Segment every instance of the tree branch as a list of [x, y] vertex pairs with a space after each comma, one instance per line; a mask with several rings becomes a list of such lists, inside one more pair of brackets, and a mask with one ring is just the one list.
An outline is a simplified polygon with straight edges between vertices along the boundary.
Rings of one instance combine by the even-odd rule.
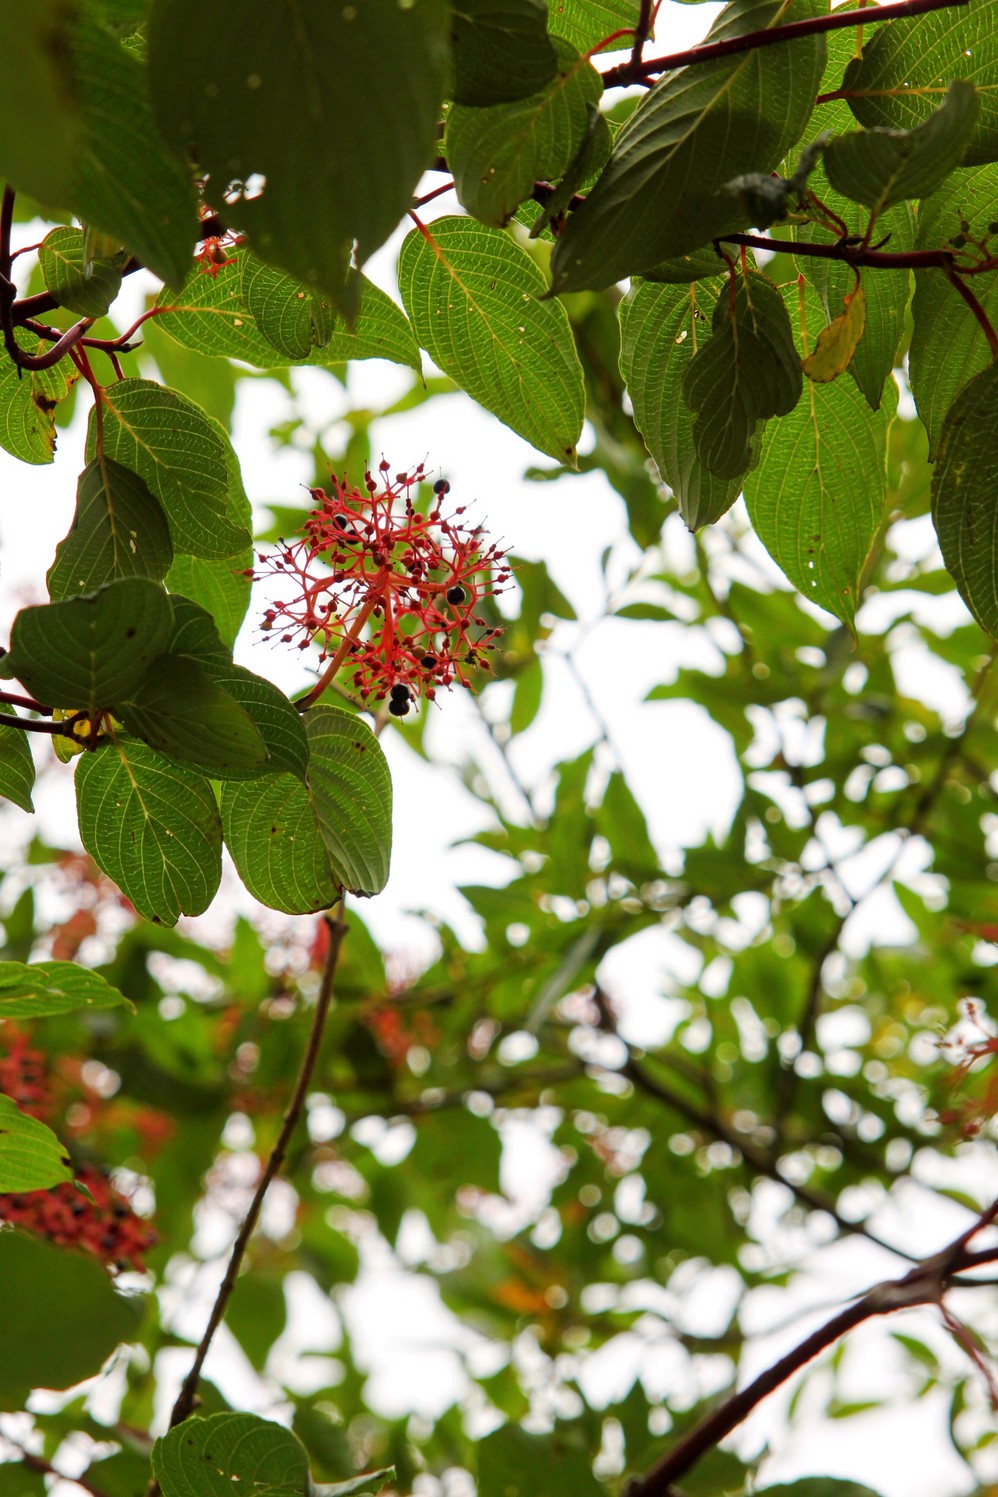
[[830, 244], [774, 239], [763, 235], [748, 233], [735, 233], [719, 236], [720, 242], [741, 245], [764, 250], [774, 253], [782, 252], [803, 258], [812, 257], [839, 260], [854, 268], [909, 269], [913, 270], [939, 268], [946, 270], [954, 265], [954, 253], [947, 249], [917, 250], [902, 252], [891, 252], [875, 250], [840, 240]]
[[883, 1281], [832, 1318], [745, 1387], [728, 1398], [673, 1447], [649, 1472], [628, 1485], [628, 1497], [673, 1497], [675, 1484], [697, 1461], [741, 1424], [760, 1402], [814, 1358], [862, 1322], [899, 1310], [929, 1304], [942, 1306], [943, 1296], [956, 1283], [969, 1288], [973, 1282], [956, 1278], [972, 1262], [980, 1262], [982, 1254], [968, 1252], [969, 1241], [998, 1217], [998, 1198], [978, 1216], [974, 1223], [943, 1250], [921, 1261], [900, 1279]]
[[651, 75], [734, 55], [772, 45], [858, 24], [873, 24], [968, 3], [968, 0], [901, 0], [895, 4], [845, 11], [839, 10], [820, 16], [787, 23], [715, 42], [703, 43], [683, 51], [644, 61], [636, 60], [633, 53], [629, 61], [610, 69], [602, 75], [604, 88], [625, 86], [643, 81]]
[[[311, 1028], [295, 1085], [284, 1115], [279, 1133], [259, 1180], [252, 1200], [233, 1244], [229, 1262], [191, 1368], [185, 1379], [171, 1413], [170, 1424], [171, 1429], [185, 1420], [194, 1408], [201, 1372], [215, 1334], [224, 1317], [249, 1241], [256, 1226], [267, 1190], [279, 1172], [286, 1156], [288, 1145], [301, 1116], [318, 1056], [326, 1020], [332, 1000], [334, 975], [347, 926], [342, 922], [342, 900], [335, 915], [325, 915], [329, 926], [329, 944]], [[150, 1488], [150, 1496], [159, 1489], [154, 1482]]]

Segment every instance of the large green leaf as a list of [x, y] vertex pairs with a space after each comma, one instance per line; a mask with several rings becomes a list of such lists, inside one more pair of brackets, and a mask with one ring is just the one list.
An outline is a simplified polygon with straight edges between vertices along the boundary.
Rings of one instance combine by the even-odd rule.
[[[820, 386], [808, 381], [803, 398], [789, 415], [768, 424], [762, 440], [760, 462], [744, 482], [745, 499], [755, 528], [766, 549], [802, 594], [851, 626], [858, 606], [860, 580], [884, 512], [886, 405], [874, 413], [853, 384], [840, 379]], [[806, 301], [807, 353], [825, 320], [813, 293]]]
[[304, 914], [330, 908], [340, 898], [341, 886], [333, 871], [308, 788], [299, 777], [287, 772], [237, 784], [222, 784], [220, 804], [225, 843], [248, 891], [266, 906], [291, 914]]
[[79, 757], [76, 779], [80, 834], [85, 847], [105, 873], [114, 880], [145, 918], [167, 925], [174, 925], [181, 914], [200, 914], [209, 906], [221, 877], [221, 823], [209, 783], [193, 769], [173, 763], [135, 739], [125, 738]]
[[[80, 104], [77, 97], [69, 51], [65, 45], [66, 0], [37, 0], [29, 7], [12, 4], [0, 5], [0, 176], [18, 189], [55, 206], [67, 202], [77, 177], [82, 146], [80, 135]], [[44, 129], [26, 128], [26, 121], [44, 120]]]
[[[411, 326], [401, 309], [367, 278], [352, 270], [349, 274], [349, 300], [357, 308], [351, 324], [337, 316], [325, 330], [328, 338], [322, 347], [312, 347], [304, 358], [293, 360], [264, 337], [246, 303], [243, 282], [248, 267], [257, 261], [247, 250], [235, 250], [230, 265], [222, 268], [216, 277], [194, 271], [178, 293], [164, 291], [157, 304], [163, 310], [156, 325], [188, 349], [209, 355], [234, 357], [259, 367], [274, 368], [296, 361], [323, 367], [354, 359], [381, 358], [420, 370], [419, 349]], [[286, 294], [296, 299], [301, 284], [286, 277], [283, 283]]]
[[932, 516], [945, 562], [973, 616], [988, 633], [998, 636], [998, 506], [994, 503], [998, 487], [998, 445], [995, 441], [995, 422], [998, 411], [998, 363], [991, 362], [967, 384], [951, 406], [942, 428], [932, 480]]
[[158, 1440], [153, 1448], [152, 1467], [164, 1497], [306, 1497], [310, 1480], [305, 1449], [291, 1430], [251, 1414], [223, 1413], [191, 1419]]
[[162, 128], [181, 157], [192, 151], [200, 169], [222, 186], [235, 180], [249, 185], [244, 195], [225, 203], [226, 220], [249, 234], [255, 251], [311, 288], [325, 291], [346, 308], [344, 280], [354, 242], [359, 265], [386, 239], [408, 207], [417, 182], [436, 154], [436, 132], [448, 61], [448, 13], [444, 0], [367, 0], [359, 6], [326, 5], [325, 0], [301, 0], [291, 15], [268, 0], [217, 0], [207, 8], [197, 0], [155, 0], [149, 24], [149, 56], [154, 101]]
[[[33, 757], [29, 745], [29, 732], [5, 725], [0, 725], [0, 795], [9, 800], [26, 812], [33, 813], [34, 809], [31, 794], [35, 779], [35, 769]], [[5, 707], [4, 712], [16, 715], [11, 707]]]
[[219, 559], [209, 559], [183, 554], [175, 557], [165, 580], [170, 593], [179, 593], [205, 608], [212, 616], [221, 638], [231, 652], [250, 601], [253, 552], [250, 531], [252, 520], [250, 503], [244, 489], [239, 461], [225, 428], [211, 417], [212, 427], [224, 447], [227, 476], [226, 512], [229, 523], [246, 536], [246, 543], [235, 554]]
[[44, 1124], [20, 1110], [12, 1098], [0, 1092], [0, 1192], [26, 1192], [46, 1189], [73, 1179], [73, 1172], [65, 1148], [54, 1133]]
[[530, 195], [535, 180], [556, 180], [566, 172], [589, 128], [588, 106], [595, 104], [602, 94], [602, 80], [588, 59], [560, 40], [556, 44], [558, 60], [557, 74], [544, 90], [513, 103], [499, 104], [487, 109], [454, 106], [447, 115], [445, 153], [463, 206], [480, 221], [501, 226], [508, 222], [518, 205]]
[[[548, 0], [549, 29], [552, 34], [564, 38], [581, 52], [588, 52], [613, 33], [636, 26], [639, 14], [639, 0]], [[630, 38], [618, 39], [618, 47], [628, 45]]]
[[86, 317], [97, 318], [105, 315], [118, 294], [121, 284], [121, 266], [115, 259], [95, 259], [88, 267], [84, 249], [84, 237], [81, 230], [61, 225], [46, 236], [39, 250], [39, 265], [46, 286], [61, 305]]
[[697, 302], [693, 287], [646, 283], [636, 283], [620, 304], [621, 370], [634, 411], [634, 420], [662, 476], [675, 495], [686, 524], [694, 531], [717, 520], [734, 502], [740, 491], [740, 480], [721, 480], [704, 467], [697, 456], [693, 441], [693, 415], [682, 396], [682, 381], [706, 328], [703, 316], [696, 318]]
[[82, 9], [71, 34], [75, 83], [82, 111], [83, 150], [70, 204], [82, 220], [129, 248], [153, 272], [172, 285], [180, 285], [188, 268], [197, 235], [197, 213], [193, 179], [182, 156], [179, 160], [167, 148], [152, 115], [146, 64], [90, 11]]
[[993, 161], [998, 155], [998, 0], [970, 0], [958, 7], [900, 19], [876, 29], [864, 41], [863, 54], [847, 70], [842, 84], [854, 116], [865, 126], [911, 129], [929, 117], [939, 102], [939, 96], [956, 77], [976, 85], [981, 106], [977, 124], [963, 159], [967, 166]]
[[439, 219], [425, 233], [413, 229], [402, 245], [399, 267], [400, 292], [419, 339], [434, 361], [477, 401], [540, 450], [574, 467], [584, 413], [582, 373], [567, 316], [559, 305], [538, 300], [544, 289], [543, 277], [527, 253], [505, 233], [460, 217]]
[[480, 107], [523, 99], [545, 87], [555, 74], [556, 56], [547, 34], [547, 8], [544, 0], [462, 0], [452, 8], [451, 41], [454, 74], [450, 92], [454, 104]]
[[[990, 361], [987, 342], [973, 312], [941, 270], [915, 271], [915, 292], [912, 305], [913, 325], [909, 368], [912, 392], [929, 437], [931, 457], [939, 441], [946, 413], [962, 387]], [[943, 248], [955, 239], [980, 240], [988, 235], [988, 225], [995, 220], [995, 205], [998, 200], [998, 164], [956, 171], [939, 190], [919, 206], [917, 248]], [[998, 324], [998, 275], [988, 274], [974, 277], [968, 284], [993, 325]]]
[[4, 1310], [0, 1320], [0, 1399], [6, 1408], [24, 1408], [31, 1388], [66, 1389], [95, 1374], [117, 1345], [136, 1334], [143, 1300], [116, 1293], [103, 1266], [91, 1255], [67, 1251], [42, 1240], [14, 1231], [0, 1232], [0, 1280], [4, 1287]]
[[242, 297], [260, 332], [282, 357], [297, 362], [307, 358], [313, 346], [325, 341], [323, 336], [325, 319], [320, 293], [312, 291], [250, 253], [242, 257]]
[[842, 194], [867, 206], [877, 213], [902, 200], [929, 196], [962, 160], [979, 115], [978, 96], [972, 84], [954, 79], [942, 104], [924, 121], [909, 131], [878, 129], [852, 132], [834, 137], [824, 148], [824, 165], [830, 183]]
[[171, 760], [199, 767], [214, 776], [240, 777], [256, 775], [263, 769], [269, 757], [263, 737], [245, 710], [194, 660], [184, 655], [162, 654], [153, 662], [145, 678], [127, 694], [114, 701], [115, 714], [128, 730]]
[[[600, 287], [702, 246], [719, 234], [744, 227], [745, 208], [725, 185], [741, 173], [771, 171], [803, 132], [813, 108], [825, 60], [825, 40], [819, 36], [787, 46], [773, 46], [667, 73], [651, 90], [618, 133], [608, 165], [580, 208], [570, 218], [552, 257], [552, 289], [556, 292]], [[826, 7], [818, 0], [731, 0], [711, 27], [708, 40], [718, 40], [812, 15]]]
[[142, 477], [107, 457], [90, 461], [78, 480], [76, 511], [71, 529], [57, 548], [55, 560], [46, 577], [51, 598], [56, 601], [80, 594], [93, 592], [109, 582], [134, 575], [162, 582], [174, 555], [165, 515]]
[[[267, 766], [269, 771], [287, 770], [304, 780], [308, 764], [308, 744], [300, 714], [285, 695], [270, 681], [240, 666], [208, 662], [205, 668], [211, 677], [249, 716], [262, 737], [269, 755]], [[228, 778], [227, 774], [216, 769], [212, 771], [215, 778]]]
[[21, 610], [13, 624], [10, 652], [3, 662], [6, 673], [19, 679], [38, 700], [59, 707], [94, 712], [109, 706], [135, 688], [144, 677], [152, 660], [165, 649], [172, 627], [172, 609], [163, 588], [144, 578], [127, 578], [108, 584], [94, 594]]
[[711, 337], [698, 350], [685, 371], [681, 390], [686, 403], [695, 414], [692, 433], [697, 456], [710, 472], [727, 481], [739, 478], [754, 462], [753, 440], [758, 422], [791, 412], [802, 394], [802, 375], [789, 318], [781, 294], [765, 276], [753, 273], [736, 277], [733, 287], [723, 287], [713, 308]]
[[[227, 480], [225, 447], [205, 413], [184, 397], [150, 380], [128, 379], [107, 387], [102, 400], [103, 453], [140, 475], [161, 504], [166, 515], [175, 550], [211, 559], [226, 558], [245, 547], [247, 534], [229, 521], [226, 506]], [[96, 457], [96, 418], [92, 413], [87, 440], [87, 457]]]
[[[54, 411], [77, 377], [75, 369], [57, 366], [51, 369], [24, 373], [4, 354], [0, 362], [0, 446], [20, 460], [32, 464], [46, 464], [53, 461], [56, 439]], [[32, 355], [52, 346], [19, 329], [16, 335], [19, 346]]]
[[388, 880], [392, 833], [392, 784], [387, 762], [376, 737], [356, 715], [335, 707], [316, 706], [306, 714], [305, 723], [309, 746], [309, 782], [320, 829], [335, 871], [347, 889], [365, 895], [378, 894]]
[[50, 961], [31, 963], [0, 961], [0, 1020], [25, 1020], [79, 1011], [105, 1009], [123, 1005], [131, 1007], [129, 1000], [98, 973], [69, 961]]

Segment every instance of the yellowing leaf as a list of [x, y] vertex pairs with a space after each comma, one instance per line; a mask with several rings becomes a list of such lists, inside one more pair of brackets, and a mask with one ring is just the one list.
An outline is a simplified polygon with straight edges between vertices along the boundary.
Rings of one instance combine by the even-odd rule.
[[813, 352], [801, 361], [802, 370], [815, 383], [824, 383], [834, 379], [848, 368], [865, 329], [866, 319], [866, 299], [863, 287], [859, 284], [843, 299], [843, 312], [820, 332]]

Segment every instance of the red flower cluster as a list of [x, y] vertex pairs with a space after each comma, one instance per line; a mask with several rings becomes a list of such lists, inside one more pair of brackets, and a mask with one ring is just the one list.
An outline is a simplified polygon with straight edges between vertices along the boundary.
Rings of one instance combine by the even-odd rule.
[[[157, 1242], [157, 1234], [149, 1224], [138, 1216], [101, 1170], [89, 1164], [75, 1168], [76, 1179], [88, 1189], [93, 1200], [88, 1200], [69, 1181], [51, 1189], [19, 1193], [0, 1193], [0, 1221], [46, 1237], [55, 1244], [81, 1247], [93, 1253], [110, 1268], [144, 1270], [143, 1255]], [[24, 1111], [42, 1121], [51, 1122], [53, 1109], [47, 1057], [31, 1045], [27, 1036], [13, 1023], [2, 1025], [6, 1054], [0, 1055], [0, 1089]]]
[[88, 1201], [69, 1181], [51, 1189], [17, 1194], [0, 1194], [0, 1221], [44, 1237], [57, 1245], [80, 1247], [94, 1254], [107, 1266], [116, 1270], [144, 1271], [144, 1256], [157, 1241], [157, 1234], [149, 1224], [135, 1214], [128, 1202], [113, 1186], [102, 1171], [90, 1164], [76, 1168], [76, 1178], [90, 1193], [93, 1199]]
[[316, 505], [305, 524], [305, 538], [259, 558], [263, 571], [249, 574], [258, 579], [270, 572], [294, 583], [294, 595], [266, 610], [262, 627], [282, 630], [281, 640], [304, 649], [317, 639], [328, 664], [303, 705], [313, 703], [344, 664], [349, 668], [351, 684], [362, 699], [389, 697], [389, 711], [398, 718], [407, 715], [414, 697], [434, 698], [437, 687], [470, 686], [467, 670], [484, 666], [500, 632], [478, 612], [483, 598], [500, 592], [511, 576], [502, 548], [484, 544], [481, 528], [461, 523], [462, 506], [445, 516], [441, 507], [450, 485], [442, 479], [433, 484], [434, 499], [428, 514], [417, 512], [410, 494], [426, 477], [422, 466], [389, 480], [390, 465], [382, 460], [378, 478], [366, 473], [365, 492], [334, 479], [332, 495], [313, 488]]

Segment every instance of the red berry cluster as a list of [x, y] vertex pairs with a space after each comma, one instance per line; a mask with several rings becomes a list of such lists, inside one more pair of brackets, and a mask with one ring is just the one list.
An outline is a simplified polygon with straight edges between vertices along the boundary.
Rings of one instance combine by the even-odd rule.
[[[81, 1247], [93, 1253], [110, 1268], [144, 1270], [143, 1255], [156, 1243], [157, 1235], [148, 1222], [138, 1217], [104, 1172], [89, 1164], [75, 1168], [76, 1180], [87, 1188], [92, 1199], [88, 1200], [69, 1181], [51, 1189], [16, 1194], [0, 1192], [0, 1221], [40, 1235], [59, 1245]], [[47, 1056], [31, 1046], [29, 1038], [15, 1025], [9, 1022], [0, 1026], [5, 1053], [0, 1055], [0, 1087], [24, 1112], [49, 1123], [54, 1109]]]
[[363, 700], [389, 698], [389, 712], [396, 717], [406, 716], [415, 697], [433, 698], [438, 687], [469, 686], [468, 670], [485, 665], [500, 633], [479, 612], [483, 598], [500, 592], [511, 576], [502, 548], [484, 542], [482, 528], [462, 523], [463, 506], [446, 515], [441, 508], [450, 487], [445, 480], [436, 481], [428, 514], [416, 510], [411, 494], [427, 477], [422, 466], [389, 479], [390, 464], [381, 462], [378, 478], [367, 472], [364, 491], [334, 478], [332, 494], [313, 488], [316, 505], [306, 521], [304, 538], [258, 558], [263, 570], [250, 576], [279, 575], [294, 583], [293, 595], [265, 610], [263, 629], [282, 629], [281, 640], [304, 649], [317, 639], [329, 664], [305, 703], [315, 700], [342, 665], [348, 668], [353, 688]]

